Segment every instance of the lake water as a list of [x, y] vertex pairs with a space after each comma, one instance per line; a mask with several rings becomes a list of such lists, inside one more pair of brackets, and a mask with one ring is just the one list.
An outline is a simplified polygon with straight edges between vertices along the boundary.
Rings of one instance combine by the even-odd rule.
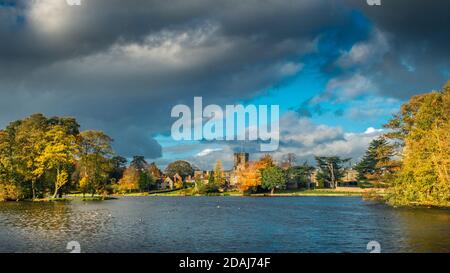
[[450, 210], [426, 209], [395, 209], [382, 205], [363, 201], [358, 197], [292, 197], [256, 198], [234, 197], [126, 197], [117, 199], [99, 202], [38, 203], [22, 202], [0, 203], [0, 252], [68, 252], [66, 248], [68, 241], [79, 241], [82, 252], [367, 252], [367, 243], [374, 240], [380, 243], [382, 252], [450, 252]]

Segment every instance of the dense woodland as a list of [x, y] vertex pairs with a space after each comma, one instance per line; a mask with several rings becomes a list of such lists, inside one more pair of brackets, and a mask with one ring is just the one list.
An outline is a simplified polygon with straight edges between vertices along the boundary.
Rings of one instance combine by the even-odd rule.
[[[50, 197], [55, 198], [62, 197], [64, 193], [75, 192], [93, 195], [107, 195], [113, 193], [147, 192], [157, 188], [157, 184], [164, 176], [173, 177], [177, 174], [184, 178], [192, 176], [195, 192], [201, 194], [222, 192], [230, 189], [230, 181], [226, 179], [222, 164], [219, 160], [206, 179], [194, 176], [194, 170], [188, 162], [179, 160], [169, 164], [163, 173], [154, 163], [148, 164], [143, 156], [135, 156], [129, 164], [125, 158], [116, 155], [112, 148], [113, 139], [101, 131], [79, 131], [79, 125], [74, 118], [53, 117], [48, 118], [41, 114], [35, 114], [22, 120], [12, 122], [4, 129], [0, 131], [0, 200], [18, 200]], [[371, 142], [364, 156], [353, 168], [358, 171], [358, 184], [388, 188], [387, 202], [393, 205], [421, 205], [448, 206], [450, 202], [450, 81], [442, 90], [415, 96], [402, 106], [399, 112], [385, 125], [387, 133]], [[296, 164], [295, 155], [289, 154], [281, 164], [276, 164], [270, 155], [266, 155], [259, 159], [239, 168], [236, 172], [238, 190], [245, 193], [283, 189], [287, 183], [296, 182], [302, 187], [308, 187], [313, 173], [317, 168], [316, 177], [320, 187], [336, 188], [341, 181], [350, 159], [335, 156], [323, 157], [316, 157], [316, 168], [306, 163]], [[175, 181], [175, 188], [182, 188], [188, 186], [184, 181]]]

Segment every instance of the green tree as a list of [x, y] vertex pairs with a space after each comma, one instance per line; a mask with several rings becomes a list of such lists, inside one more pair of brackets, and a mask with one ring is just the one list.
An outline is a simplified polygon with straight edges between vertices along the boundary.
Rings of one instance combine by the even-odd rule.
[[111, 160], [111, 170], [109, 174], [109, 176], [110, 180], [118, 182], [122, 176], [126, 168], [127, 160], [127, 159], [121, 156], [113, 156]]
[[345, 170], [344, 164], [351, 160], [349, 159], [342, 159], [336, 155], [331, 157], [316, 157], [317, 167], [318, 165], [319, 170], [317, 178], [321, 184], [325, 185], [327, 182], [331, 188], [335, 188], [338, 186], [338, 182], [343, 178]]
[[184, 179], [189, 176], [193, 176], [194, 172], [194, 170], [189, 162], [181, 160], [179, 160], [169, 164], [166, 169], [165, 172], [166, 175], [173, 178], [177, 173]]
[[144, 169], [146, 170], [140, 171], [139, 182], [139, 189], [141, 192], [144, 191], [149, 191], [151, 187], [156, 183], [155, 179], [148, 169]]
[[292, 166], [287, 169], [286, 172], [287, 181], [290, 183], [299, 183], [301, 187], [307, 187], [309, 186], [309, 182], [311, 182], [311, 175], [315, 168], [309, 165], [308, 162], [304, 162], [302, 165], [298, 166]]
[[398, 167], [397, 162], [392, 159], [396, 153], [394, 145], [389, 144], [385, 137], [381, 136], [373, 140], [370, 144], [362, 159], [355, 167], [355, 169], [358, 173], [358, 180], [362, 181], [366, 181], [370, 178], [371, 179], [379, 180], [385, 175], [393, 173], [396, 167]]
[[226, 181], [223, 168], [222, 163], [219, 159], [216, 163], [214, 170], [213, 180], [216, 185], [220, 188], [226, 188]]
[[262, 176], [262, 187], [271, 191], [271, 194], [273, 194], [275, 189], [283, 187], [286, 183], [286, 176], [284, 170], [279, 167], [275, 166], [271, 166], [262, 170], [261, 174]]
[[144, 156], [134, 156], [130, 164], [130, 166], [131, 166], [138, 170], [142, 170], [147, 169], [148, 165], [147, 161], [146, 161]]

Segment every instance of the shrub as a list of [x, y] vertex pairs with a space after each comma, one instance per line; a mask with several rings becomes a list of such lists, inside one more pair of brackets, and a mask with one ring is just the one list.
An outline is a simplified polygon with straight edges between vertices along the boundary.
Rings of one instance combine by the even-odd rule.
[[16, 201], [21, 200], [25, 198], [25, 195], [21, 187], [11, 183], [0, 183], [0, 201]]

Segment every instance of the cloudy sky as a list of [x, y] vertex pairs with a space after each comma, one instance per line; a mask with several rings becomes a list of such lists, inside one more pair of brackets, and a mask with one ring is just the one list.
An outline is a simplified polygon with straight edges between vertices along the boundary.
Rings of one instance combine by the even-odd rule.
[[176, 142], [170, 138], [170, 127], [175, 120], [169, 116], [173, 106], [180, 103], [192, 105], [194, 96], [202, 96], [205, 104], [280, 104], [281, 146], [273, 155], [278, 159], [285, 153], [294, 152], [299, 160], [311, 159], [315, 155], [338, 155], [358, 158], [372, 138], [379, 134], [382, 126], [401, 104], [412, 95], [438, 89], [450, 78], [450, 15], [450, 1], [434, 0], [382, 0], [382, 6], [368, 6], [365, 0], [231, 0], [224, 1], [190, 0], [155, 1], [147, 0], [81, 0], [81, 6], [68, 6], [65, 0], [0, 0], [0, 126], [4, 127], [11, 121], [39, 112], [49, 115], [75, 116], [84, 129], [102, 129], [114, 138], [116, 151], [123, 156], [141, 155], [164, 166], [169, 160], [186, 159], [203, 168], [210, 168], [215, 160], [221, 158], [229, 168], [232, 152], [242, 146], [236, 143]]

